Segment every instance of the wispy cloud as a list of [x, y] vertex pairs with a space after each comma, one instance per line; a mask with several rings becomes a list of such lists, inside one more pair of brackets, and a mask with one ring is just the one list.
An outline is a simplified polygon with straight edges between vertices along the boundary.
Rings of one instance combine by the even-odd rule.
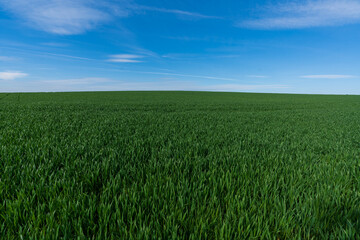
[[12, 72], [9, 71], [5, 72], [0, 72], [0, 80], [13, 80], [19, 78], [25, 77], [29, 75], [28, 74], [20, 72]]
[[[190, 74], [186, 74], [170, 72], [161, 72], [141, 71], [121, 70], [116, 70], [118, 71], [135, 73], [142, 74], [158, 75], [163, 76], [183, 77], [190, 78], [201, 79], [214, 80], [227, 81], [234, 82], [238, 82], [242, 79], [237, 78], [233, 78], [217, 76], [197, 75]], [[261, 78], [266, 78], [269, 76], [257, 75], [249, 75], [246, 77]]]
[[134, 8], [138, 10], [153, 11], [157, 12], [168, 13], [178, 15], [191, 17], [195, 18], [212, 19], [221, 19], [221, 17], [215, 16], [206, 15], [194, 12], [180, 10], [178, 9], [171, 9], [154, 7], [150, 6], [138, 5], [134, 5]]
[[87, 77], [89, 78], [83, 78], [69, 79], [53, 80], [49, 80], [41, 81], [41, 83], [46, 84], [48, 84], [54, 86], [72, 86], [76, 85], [85, 86], [91, 85], [102, 84], [112, 82], [112, 80], [105, 78]]
[[111, 62], [122, 63], [138, 63], [143, 61], [137, 60], [142, 58], [145, 57], [141, 55], [129, 54], [118, 54], [116, 55], [111, 55], [109, 59], [107, 61]]
[[233, 92], [246, 91], [257, 91], [276, 90], [280, 90], [289, 88], [289, 86], [285, 85], [252, 85], [232, 84], [223, 84], [221, 85], [213, 85], [206, 87], [206, 90], [215, 91]]
[[21, 86], [11, 85], [4, 89], [0, 89], [0, 91], [10, 92], [19, 91], [33, 92], [66, 91], [135, 91], [179, 91], [199, 91], [242, 92], [282, 92], [289, 87], [288, 86], [282, 85], [249, 85], [233, 84], [211, 85], [204, 85], [194, 81], [184, 81], [167, 79], [163, 79], [159, 81], [131, 82], [120, 80], [115, 80], [103, 78], [93, 78], [88, 78], [56, 80], [51, 80], [34, 82], [27, 86]]
[[86, 0], [4, 0], [0, 0], [0, 7], [16, 16], [30, 26], [53, 34], [66, 35], [80, 34], [90, 30], [101, 24], [120, 17], [127, 17], [133, 14], [141, 14], [149, 11], [166, 13], [203, 19], [208, 18], [220, 18], [193, 12], [174, 9], [169, 9], [133, 4], [131, 0], [124, 0], [112, 1], [106, 0], [102, 1]]
[[280, 91], [280, 92], [284, 89], [288, 88], [288, 86], [280, 85], [247, 85], [235, 84], [213, 85], [200, 85], [195, 82], [189, 81], [161, 81], [157, 82], [141, 82], [125, 83], [125, 82], [114, 85], [114, 89], [123, 90], [121, 91], [128, 90], [159, 90], [164, 91], [168, 90], [169, 91], [209, 91], [232, 92], [248, 92], [257, 91], [259, 92], [272, 90], [273, 91]]
[[8, 62], [9, 61], [13, 61], [17, 59], [17, 58], [5, 56], [0, 56], [0, 61]]
[[0, 92], [53, 92], [76, 91], [92, 91], [109, 90], [113, 89], [114, 84], [117, 84], [117, 81], [105, 78], [93, 77], [87, 77], [83, 78], [65, 79], [60, 79], [29, 81], [11, 81], [3, 82], [0, 88]]
[[238, 79], [233, 78], [229, 78], [213, 76], [197, 75], [185, 74], [166, 72], [158, 72], [140, 71], [134, 71], [124, 70], [122, 71], [129, 72], [145, 74], [157, 75], [170, 76], [174, 76], [191, 78], [195, 78], [212, 80], [216, 80], [231, 81], [238, 81]]
[[261, 75], [249, 75], [246, 77], [253, 78], [266, 78], [269, 76]]
[[4, 9], [9, 11], [23, 20], [27, 24], [50, 33], [65, 35], [76, 34], [82, 33], [93, 28], [98, 24], [106, 21], [110, 19], [110, 15], [96, 6], [93, 1], [79, 0], [31, 0], [33, 1], [25, 0], [0, 0], [0, 4]]
[[[34, 48], [38, 50], [31, 50], [31, 47], [33, 47], [29, 44], [21, 44], [23, 45], [12, 47], [0, 46], [0, 50], [1, 48], [3, 49], [10, 50], [13, 52], [18, 52], [24, 54], [28, 54], [36, 56], [47, 57], [53, 57], [70, 59], [81, 60], [96, 60], [90, 58], [77, 56], [64, 54], [49, 52], [48, 51], [50, 49], [46, 49], [47, 51], [41, 51], [42, 48]], [[17, 60], [20, 58], [15, 58], [9, 57], [13, 60]]]
[[301, 78], [316, 79], [343, 79], [354, 78], [357, 76], [351, 75], [304, 75], [306, 76], [301, 76]]
[[50, 42], [45, 42], [43, 43], [42, 44], [42, 45], [52, 47], [67, 47], [70, 45], [66, 43]]
[[83, 57], [75, 56], [63, 54], [52, 53], [48, 52], [42, 52], [38, 54], [43, 55], [47, 55], [56, 57], [67, 58], [71, 59], [84, 60], [92, 60], [94, 59]]
[[263, 9], [263, 13], [258, 16], [254, 19], [239, 22], [237, 26], [258, 29], [297, 29], [313, 27], [330, 26], [335, 26], [356, 23], [360, 23], [360, 1], [356, 0], [309, 0], [307, 1], [287, 1], [283, 4], [269, 6]]

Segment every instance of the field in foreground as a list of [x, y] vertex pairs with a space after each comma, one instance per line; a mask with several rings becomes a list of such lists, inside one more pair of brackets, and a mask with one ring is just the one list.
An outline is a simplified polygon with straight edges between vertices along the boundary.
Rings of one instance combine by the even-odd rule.
[[297, 238], [306, 239], [352, 239], [360, 237], [360, 96], [334, 96], [177, 92], [100, 92], [86, 93], [0, 94], [0, 239], [36, 238], [57, 239], [61, 238], [166, 239], [245, 239], [254, 238], [277, 239]]

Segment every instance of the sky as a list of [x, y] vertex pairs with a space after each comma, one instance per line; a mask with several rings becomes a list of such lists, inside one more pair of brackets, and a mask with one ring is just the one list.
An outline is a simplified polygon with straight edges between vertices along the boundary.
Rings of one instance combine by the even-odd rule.
[[333, 94], [360, 94], [360, 0], [183, 0], [6, 0], [0, 0], [0, 92], [112, 91], [137, 90], [177, 90], [288, 93]]

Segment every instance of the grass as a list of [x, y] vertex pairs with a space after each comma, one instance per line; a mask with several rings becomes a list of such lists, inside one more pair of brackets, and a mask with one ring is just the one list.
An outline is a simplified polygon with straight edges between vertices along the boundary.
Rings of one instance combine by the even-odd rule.
[[94, 93], [64, 93], [0, 94], [0, 239], [251, 239], [360, 239], [360, 96], [335, 96], [180, 92], [98, 92]]

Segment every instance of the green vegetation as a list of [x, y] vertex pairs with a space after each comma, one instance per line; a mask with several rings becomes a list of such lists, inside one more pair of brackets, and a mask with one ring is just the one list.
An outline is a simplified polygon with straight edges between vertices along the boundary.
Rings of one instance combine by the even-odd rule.
[[86, 93], [0, 94], [0, 239], [74, 239], [255, 239], [360, 239], [360, 96], [332, 96], [185, 92], [99, 92]]

